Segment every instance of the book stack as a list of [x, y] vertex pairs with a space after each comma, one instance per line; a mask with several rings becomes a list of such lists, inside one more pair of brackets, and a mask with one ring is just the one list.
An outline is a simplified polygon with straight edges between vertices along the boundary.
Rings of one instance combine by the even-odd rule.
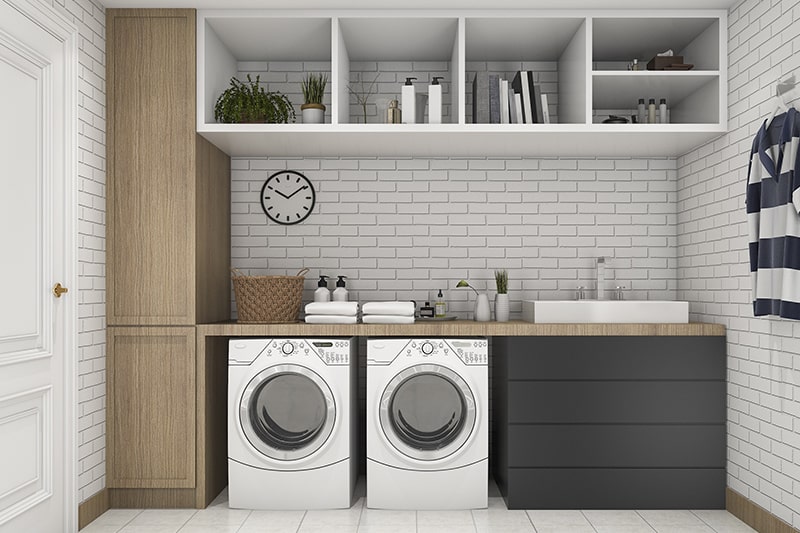
[[473, 83], [473, 123], [491, 124], [524, 123], [550, 123], [550, 118], [546, 93], [542, 93], [541, 86], [535, 84], [533, 72], [529, 71], [517, 71], [514, 77], [510, 82], [498, 75], [485, 72], [476, 73]]

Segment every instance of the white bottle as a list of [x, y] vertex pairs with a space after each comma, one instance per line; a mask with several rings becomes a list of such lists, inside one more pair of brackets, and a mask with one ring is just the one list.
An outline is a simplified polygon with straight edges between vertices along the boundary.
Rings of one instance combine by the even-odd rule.
[[314, 293], [314, 302], [329, 302], [331, 299], [331, 293], [327, 286], [327, 280], [328, 276], [320, 275], [320, 278], [318, 282], [318, 287]]
[[412, 81], [418, 79], [415, 77], [407, 77], [405, 83], [402, 87], [401, 94], [401, 103], [402, 119], [403, 123], [410, 124], [416, 123], [416, 101], [415, 88]]
[[348, 301], [348, 292], [345, 286], [345, 282], [346, 276], [338, 276], [338, 279], [336, 283], [336, 288], [333, 292], [333, 302], [341, 302]]
[[596, 269], [596, 286], [597, 300], [605, 300], [605, 258], [600, 256], [597, 260]]
[[442, 86], [438, 83], [443, 77], [433, 75], [432, 82], [428, 87], [428, 122], [431, 124], [442, 124]]
[[648, 113], [647, 122], [653, 124], [651, 123], [656, 123], [656, 110], [655, 99], [651, 98], [648, 104]]
[[668, 123], [666, 99], [662, 98], [659, 105], [659, 122], [664, 124]]

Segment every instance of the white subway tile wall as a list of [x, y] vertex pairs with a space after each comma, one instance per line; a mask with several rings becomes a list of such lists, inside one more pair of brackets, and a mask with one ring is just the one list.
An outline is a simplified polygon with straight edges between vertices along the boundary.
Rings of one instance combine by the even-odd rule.
[[800, 4], [795, 0], [762, 1], [748, 0], [736, 5], [729, 14], [729, 133], [678, 159], [678, 258], [679, 299], [690, 300], [691, 320], [720, 323], [727, 327], [728, 355], [728, 485], [735, 490], [795, 527], [800, 528], [800, 349], [800, 324], [784, 319], [754, 317], [751, 302], [747, 226], [745, 214], [745, 188], [752, 138], [764, 119], [772, 112], [776, 80], [791, 73], [800, 81]]
[[[677, 293], [676, 230], [676, 161], [672, 159], [612, 159], [362, 158], [233, 159], [232, 165], [232, 264], [250, 274], [293, 274], [304, 266], [311, 269], [306, 280], [304, 301], [312, 301], [318, 274], [347, 276], [352, 301], [399, 300], [433, 301], [441, 288], [453, 314], [470, 319], [474, 294], [467, 289], [454, 289], [458, 279], [465, 278], [480, 291], [495, 292], [493, 270], [508, 269], [512, 319], [520, 317], [522, 300], [574, 298], [577, 286], [585, 286], [590, 296], [595, 290], [595, 261], [598, 256], [608, 257], [606, 276], [609, 287], [624, 285], [627, 298], [674, 299]], [[316, 186], [317, 203], [311, 216], [299, 225], [283, 226], [268, 221], [259, 202], [264, 181], [274, 172], [288, 169], [304, 172]]]
[[105, 8], [99, 3], [88, 0], [47, 0], [64, 11], [79, 30], [78, 103], [78, 244], [78, 388], [78, 475], [79, 501], [84, 501], [105, 487], [105, 399], [106, 395], [105, 356], [105, 298], [106, 142], [105, 53]]

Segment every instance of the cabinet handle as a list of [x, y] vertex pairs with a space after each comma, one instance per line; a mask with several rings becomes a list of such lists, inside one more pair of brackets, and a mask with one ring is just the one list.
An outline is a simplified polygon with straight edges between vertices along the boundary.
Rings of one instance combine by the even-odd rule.
[[66, 293], [68, 292], [68, 288], [62, 286], [59, 281], [53, 288], [52, 291], [55, 296], [55, 297], [60, 298], [62, 294]]

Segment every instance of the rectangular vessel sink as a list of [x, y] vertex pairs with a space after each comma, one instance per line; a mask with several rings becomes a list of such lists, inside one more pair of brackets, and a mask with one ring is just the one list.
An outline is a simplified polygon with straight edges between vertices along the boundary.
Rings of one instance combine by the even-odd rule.
[[611, 300], [575, 300], [573, 301], [523, 301], [523, 320], [536, 323], [688, 323], [689, 314], [687, 301], [643, 301], [631, 300], [627, 301]]

